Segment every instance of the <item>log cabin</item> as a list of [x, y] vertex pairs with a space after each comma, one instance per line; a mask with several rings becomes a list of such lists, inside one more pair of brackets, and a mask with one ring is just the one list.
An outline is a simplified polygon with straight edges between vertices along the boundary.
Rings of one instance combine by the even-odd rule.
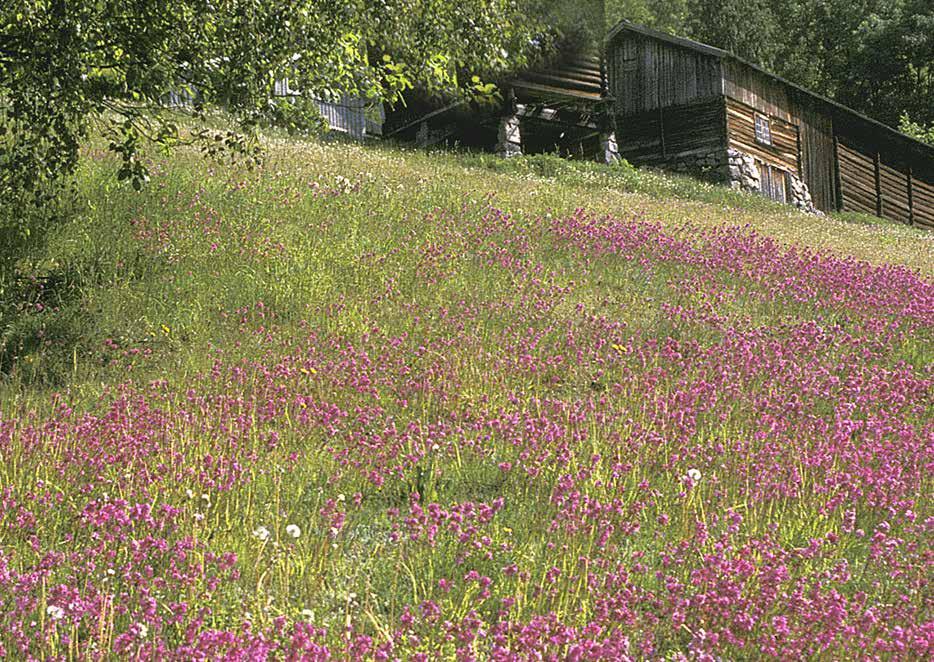
[[649, 165], [690, 173], [739, 188], [757, 192], [808, 211], [852, 211], [875, 215], [902, 223], [934, 228], [934, 149], [864, 115], [777, 76], [726, 51], [622, 21], [608, 33], [604, 54], [610, 104], [620, 156], [637, 165]]

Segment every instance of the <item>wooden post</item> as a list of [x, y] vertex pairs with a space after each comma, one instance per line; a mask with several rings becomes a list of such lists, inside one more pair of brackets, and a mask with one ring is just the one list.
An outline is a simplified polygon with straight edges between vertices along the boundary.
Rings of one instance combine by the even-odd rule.
[[665, 142], [664, 124], [663, 115], [663, 110], [660, 105], [658, 111], [659, 132], [660, 144], [662, 157], [663, 161], [667, 159], [666, 147]]
[[907, 190], [908, 212], [908, 223], [910, 226], [914, 224], [913, 201], [913, 172], [911, 167], [909, 166], [907, 176]]
[[839, 148], [838, 137], [834, 134], [833, 139], [833, 146], [834, 150], [833, 157], [834, 173], [835, 195], [835, 201], [836, 211], [841, 212], [843, 209], [843, 196], [840, 169]]
[[796, 145], [797, 167], [797, 175], [803, 182], [804, 176], [802, 164], [801, 139], [800, 132], [800, 125], [795, 125], [796, 133]]
[[876, 214], [878, 217], [882, 217], [883, 207], [883, 202], [881, 188], [881, 178], [880, 155], [877, 151], [874, 155], [874, 167], [876, 199]]

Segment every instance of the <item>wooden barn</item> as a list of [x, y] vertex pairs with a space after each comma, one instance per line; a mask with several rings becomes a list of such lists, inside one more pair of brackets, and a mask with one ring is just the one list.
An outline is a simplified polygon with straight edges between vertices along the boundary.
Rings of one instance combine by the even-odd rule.
[[505, 157], [521, 154], [556, 153], [566, 157], [591, 160], [607, 158], [608, 138], [609, 99], [604, 61], [599, 52], [593, 53], [563, 50], [550, 60], [495, 82], [504, 96], [500, 104], [480, 106], [457, 100], [447, 103], [410, 93], [405, 105], [388, 111], [383, 129], [383, 136], [413, 142], [422, 147], [441, 145], [493, 151]]
[[831, 100], [808, 91], [726, 51], [622, 21], [611, 30], [606, 41], [605, 60], [607, 91], [620, 155], [636, 165], [650, 165], [691, 173], [747, 190], [754, 190], [809, 211], [853, 211], [873, 214], [903, 223], [934, 228], [934, 149]]
[[772, 74], [724, 50], [622, 21], [610, 30], [601, 52], [560, 51], [552, 60], [497, 82], [505, 99], [500, 107], [475, 107], [460, 101], [445, 103], [413, 96], [406, 107], [388, 112], [382, 135], [411, 141], [423, 147], [440, 144], [493, 151], [507, 157], [525, 153], [548, 153], [609, 163], [621, 157], [638, 166], [651, 166], [686, 173], [744, 190], [754, 191], [810, 212], [851, 211], [872, 214], [898, 222], [934, 229], [934, 149], [866, 116]]

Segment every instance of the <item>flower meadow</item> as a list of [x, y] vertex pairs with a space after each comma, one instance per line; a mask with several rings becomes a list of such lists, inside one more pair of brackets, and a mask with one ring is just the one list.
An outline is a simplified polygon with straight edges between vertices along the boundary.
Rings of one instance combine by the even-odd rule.
[[[923, 269], [861, 259], [772, 238], [718, 207], [671, 202], [672, 217], [640, 197], [625, 198], [612, 209], [590, 210], [583, 190], [440, 167], [392, 152], [373, 155], [373, 173], [360, 170], [361, 148], [319, 146], [304, 155], [289, 148], [255, 173], [192, 162], [156, 162], [153, 183], [140, 197], [104, 188], [107, 162], [102, 155], [83, 177], [98, 207], [59, 236], [60, 263], [35, 262], [33, 302], [24, 314], [41, 342], [17, 358], [21, 381], [6, 387], [0, 422], [0, 656], [13, 659], [562, 660], [691, 659], [929, 659], [934, 653], [932, 537], [934, 282]], [[50, 291], [54, 269], [75, 274], [73, 287]], [[787, 223], [838, 223], [775, 210]], [[69, 321], [82, 327], [73, 337], [61, 330]]]

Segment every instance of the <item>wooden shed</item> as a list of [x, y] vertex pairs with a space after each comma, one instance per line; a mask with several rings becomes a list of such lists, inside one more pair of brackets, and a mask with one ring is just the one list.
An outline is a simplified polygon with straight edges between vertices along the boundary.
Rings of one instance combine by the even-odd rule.
[[636, 165], [651, 165], [690, 173], [747, 190], [754, 190], [809, 211], [856, 211], [885, 217], [898, 222], [934, 228], [934, 149], [836, 102], [806, 90], [724, 50], [622, 21], [611, 30], [606, 41], [605, 62], [608, 100], [615, 123], [620, 155]]
[[383, 136], [414, 142], [422, 147], [440, 144], [493, 151], [507, 157], [521, 154], [554, 153], [570, 158], [591, 159], [606, 159], [607, 135], [605, 123], [609, 99], [604, 61], [599, 52], [585, 52], [562, 50], [546, 61], [524, 70], [515, 72], [495, 82], [502, 95], [501, 104], [479, 106], [460, 99], [446, 101], [427, 97], [414, 92], [407, 95], [406, 102], [387, 113]]

